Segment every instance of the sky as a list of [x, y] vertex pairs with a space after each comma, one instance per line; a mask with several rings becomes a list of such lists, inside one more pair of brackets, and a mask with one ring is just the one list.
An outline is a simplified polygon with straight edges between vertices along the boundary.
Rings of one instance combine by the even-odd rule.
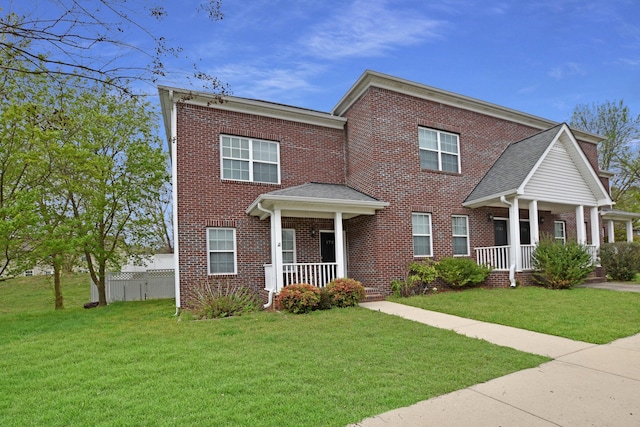
[[[184, 48], [180, 58], [167, 61], [168, 74], [157, 83], [164, 85], [202, 90], [186, 80], [193, 63], [226, 83], [234, 96], [258, 99], [329, 112], [364, 71], [368, 69], [475, 98], [559, 122], [568, 121], [575, 106], [622, 99], [634, 115], [640, 115], [640, 3], [636, 0], [534, 0], [530, 1], [464, 0], [222, 0], [223, 21], [213, 22], [196, 10], [200, 0], [168, 0], [163, 3], [168, 15], [160, 22], [143, 13], [137, 15], [140, 25], [166, 38], [168, 43]], [[9, 1], [14, 8], [47, 3], [39, 0]], [[156, 94], [156, 87], [145, 87], [145, 91]], [[140, 47], [145, 49], [145, 41], [140, 38]]]

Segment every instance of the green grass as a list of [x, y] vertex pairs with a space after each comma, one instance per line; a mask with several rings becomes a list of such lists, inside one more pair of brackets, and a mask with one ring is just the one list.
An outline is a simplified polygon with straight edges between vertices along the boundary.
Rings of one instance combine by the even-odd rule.
[[540, 364], [548, 358], [519, 352], [384, 314], [358, 308], [332, 310], [297, 316], [271, 312], [262, 312], [236, 318], [210, 321], [190, 321], [174, 317], [173, 300], [164, 300], [113, 304], [108, 307], [86, 310], [79, 307], [89, 298], [86, 280], [64, 286], [68, 309], [54, 312], [49, 288], [36, 280], [14, 281], [0, 282], [0, 423], [4, 426], [40, 425], [55, 426], [181, 425], [224, 426], [342, 426], [376, 414]]
[[478, 320], [505, 325], [597, 344], [602, 344], [640, 332], [640, 293], [634, 293], [584, 288], [577, 288], [569, 290], [550, 290], [539, 287], [519, 287], [515, 289], [470, 289], [459, 292], [448, 292], [408, 298], [390, 298], [393, 301], [426, 309]]

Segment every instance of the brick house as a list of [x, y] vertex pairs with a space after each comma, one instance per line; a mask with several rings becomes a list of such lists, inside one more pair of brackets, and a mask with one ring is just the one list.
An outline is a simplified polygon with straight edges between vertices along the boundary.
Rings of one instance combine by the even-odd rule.
[[471, 257], [494, 268], [488, 284], [507, 287], [517, 279], [526, 284], [530, 275], [530, 253], [541, 235], [587, 243], [595, 252], [606, 234], [612, 235], [611, 220], [631, 222], [631, 217], [611, 209], [612, 201], [608, 192], [608, 174], [597, 169], [597, 135], [569, 129], [568, 125], [380, 73], [366, 70], [330, 113], [250, 99], [227, 96], [221, 104], [214, 95], [161, 86], [159, 90], [165, 127], [172, 153], [176, 263], [176, 304], [188, 306], [197, 285], [214, 280], [223, 283], [249, 285], [269, 297], [289, 283], [310, 283], [321, 286], [334, 277], [351, 277], [387, 293], [392, 279], [404, 278], [409, 261], [450, 256]]

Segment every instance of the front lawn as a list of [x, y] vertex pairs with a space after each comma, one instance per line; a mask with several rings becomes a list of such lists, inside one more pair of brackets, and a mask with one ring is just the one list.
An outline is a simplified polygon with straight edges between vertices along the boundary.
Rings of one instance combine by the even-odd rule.
[[[543, 363], [547, 358], [519, 352], [384, 314], [360, 308], [330, 310], [303, 315], [262, 312], [237, 318], [209, 321], [191, 321], [174, 317], [173, 300], [121, 303], [90, 310], [81, 309], [84, 292], [62, 287], [70, 295], [68, 309], [56, 312], [44, 292], [52, 292], [45, 286], [22, 281], [17, 290], [13, 281], [0, 282], [0, 417], [3, 425], [94, 426], [132, 425], [273, 426], [343, 426], [373, 415]], [[88, 301], [88, 287], [85, 280], [78, 280], [78, 286], [83, 286]]]
[[549, 290], [544, 288], [531, 286], [512, 289], [470, 289], [458, 292], [445, 292], [408, 298], [390, 298], [391, 301], [468, 318], [505, 325], [597, 344], [602, 344], [640, 332], [640, 293], [621, 292], [606, 290], [583, 288], [576, 288], [569, 290]]

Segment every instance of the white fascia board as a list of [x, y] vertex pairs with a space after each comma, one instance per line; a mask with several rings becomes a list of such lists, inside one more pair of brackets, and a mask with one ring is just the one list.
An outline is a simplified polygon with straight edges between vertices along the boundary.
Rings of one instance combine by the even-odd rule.
[[499, 193], [493, 194], [479, 199], [475, 199], [469, 202], [465, 202], [462, 204], [464, 207], [468, 207], [472, 208], [485, 206], [487, 202], [495, 200], [499, 200], [503, 196], [518, 195], [518, 189], [513, 189]]
[[306, 197], [263, 195], [254, 201], [246, 210], [246, 214], [259, 216], [256, 211], [258, 203], [262, 203], [266, 209], [272, 209], [276, 208], [284, 210], [303, 210], [321, 212], [338, 212], [364, 214], [373, 214], [378, 210], [388, 207], [390, 203], [377, 201], [364, 201], [337, 199], [325, 199]]
[[234, 97], [230, 96], [218, 97], [214, 94], [160, 86], [159, 90], [173, 90], [178, 101], [183, 103], [221, 110], [237, 112], [279, 119], [296, 122], [342, 130], [347, 121], [347, 118], [334, 116], [328, 113], [256, 100]]

